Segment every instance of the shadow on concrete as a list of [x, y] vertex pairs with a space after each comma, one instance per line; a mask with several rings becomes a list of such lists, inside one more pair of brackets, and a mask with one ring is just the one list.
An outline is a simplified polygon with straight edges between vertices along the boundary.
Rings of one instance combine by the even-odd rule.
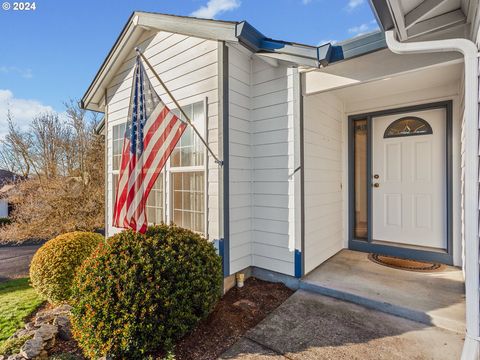
[[268, 317], [253, 329], [248, 332], [245, 337], [225, 353], [220, 359], [309, 359], [454, 359], [460, 357], [464, 338], [459, 334], [362, 307], [358, 305], [327, 297], [299, 290]]
[[443, 271], [429, 272], [415, 272], [389, 268], [370, 261], [366, 253], [347, 250], [342, 250], [310, 273], [301, 281], [301, 288], [358, 304], [426, 324], [438, 326], [450, 330], [463, 333], [465, 329], [465, 291], [462, 270], [454, 267], [445, 267]]

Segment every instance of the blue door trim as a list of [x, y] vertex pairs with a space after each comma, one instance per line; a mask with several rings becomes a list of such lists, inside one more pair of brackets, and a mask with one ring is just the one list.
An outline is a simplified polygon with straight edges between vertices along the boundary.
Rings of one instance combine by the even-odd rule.
[[[348, 159], [349, 207], [348, 211], [349, 221], [348, 237], [349, 241], [349, 249], [367, 252], [373, 252], [393, 256], [417, 260], [432, 261], [446, 264], [453, 265], [453, 200], [452, 177], [453, 177], [452, 154], [452, 121], [453, 113], [452, 108], [453, 104], [452, 100], [444, 101], [384, 110], [374, 112], [352, 115], [348, 117]], [[354, 235], [355, 198], [354, 181], [354, 154], [353, 141], [354, 131], [353, 126], [355, 120], [367, 119], [367, 178], [372, 180], [372, 168], [371, 159], [372, 143], [371, 139], [372, 127], [372, 120], [374, 117], [432, 109], [441, 109], [445, 109], [446, 115], [446, 143], [445, 160], [447, 165], [446, 192], [446, 200], [447, 212], [446, 217], [447, 225], [446, 238], [447, 248], [443, 251], [432, 251], [401, 247], [397, 247], [393, 245], [379, 244], [372, 237], [372, 198], [371, 183], [367, 182], [368, 215], [367, 232], [368, 234], [367, 239], [356, 239]]]

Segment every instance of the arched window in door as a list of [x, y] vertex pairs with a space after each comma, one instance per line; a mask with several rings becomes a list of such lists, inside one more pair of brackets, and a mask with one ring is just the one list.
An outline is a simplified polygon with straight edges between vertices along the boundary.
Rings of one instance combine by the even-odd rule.
[[406, 116], [408, 117], [403, 117], [392, 122], [386, 129], [384, 134], [384, 138], [390, 138], [406, 136], [428, 135], [433, 133], [432, 129], [429, 123], [423, 119], [418, 117], [412, 116]]

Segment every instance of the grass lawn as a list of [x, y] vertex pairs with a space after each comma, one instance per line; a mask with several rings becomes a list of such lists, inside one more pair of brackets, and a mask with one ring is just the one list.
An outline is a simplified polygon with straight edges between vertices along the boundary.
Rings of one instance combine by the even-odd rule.
[[43, 300], [38, 296], [32, 287], [30, 287], [28, 278], [21, 278], [8, 281], [0, 284], [0, 344], [10, 336], [18, 329], [24, 326], [23, 320], [42, 304]]

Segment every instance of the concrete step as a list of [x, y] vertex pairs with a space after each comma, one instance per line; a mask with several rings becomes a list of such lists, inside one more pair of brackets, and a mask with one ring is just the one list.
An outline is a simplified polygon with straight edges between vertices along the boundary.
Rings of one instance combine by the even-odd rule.
[[[365, 307], [411, 320], [424, 324], [431, 325], [461, 334], [465, 334], [465, 325], [464, 321], [454, 317], [444, 316], [445, 311], [425, 311], [404, 306], [400, 304], [384, 301], [361, 292], [349, 291], [336, 287], [331, 284], [326, 285], [314, 280], [302, 279], [299, 283], [299, 288], [311, 292], [354, 303]], [[447, 315], [452, 313], [447, 311]]]

